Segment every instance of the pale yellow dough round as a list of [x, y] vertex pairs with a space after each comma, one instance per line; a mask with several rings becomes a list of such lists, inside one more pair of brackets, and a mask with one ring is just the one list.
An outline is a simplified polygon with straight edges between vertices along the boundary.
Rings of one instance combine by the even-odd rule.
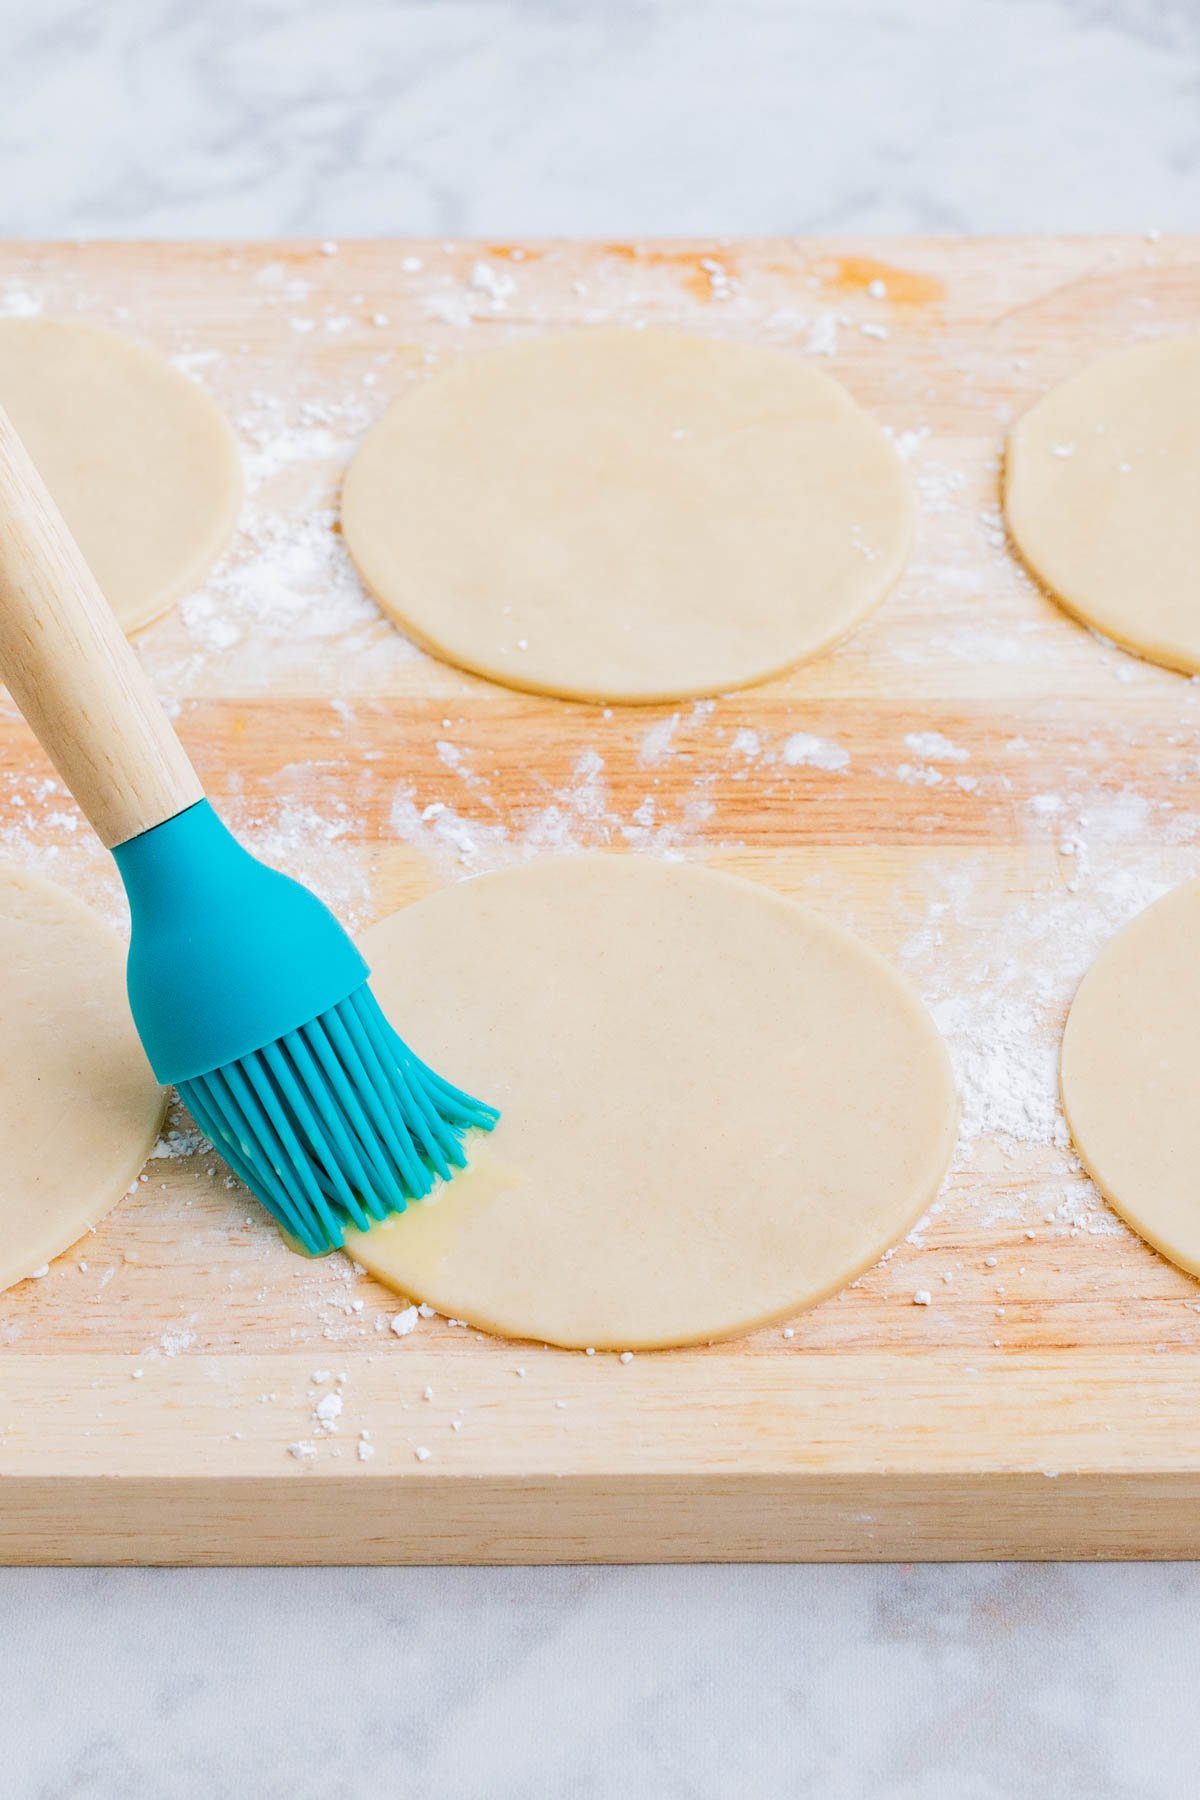
[[911, 536], [911, 504], [905, 475], [885, 434], [837, 383], [794, 354], [673, 333], [603, 330], [576, 332], [478, 354], [395, 403], [367, 438], [345, 478], [342, 517], [348, 548], [369, 587], [406, 630], [440, 657], [510, 686], [574, 699], [646, 702], [718, 693], [762, 680], [831, 646], [879, 603], [901, 573]]
[[242, 494], [239, 454], [230, 426], [209, 397], [161, 356], [111, 332], [87, 325], [50, 319], [0, 320], [0, 404], [7, 410], [116, 615], [127, 631], [145, 624], [201, 584], [234, 531]]
[[1082, 982], [1070, 1010], [1062, 1047], [1061, 1078], [1064, 1108], [1075, 1145], [1102, 1194], [1139, 1234], [1182, 1268], [1200, 1276], [1200, 1104], [1200, 880], [1172, 891], [1133, 919], [1106, 946]]
[[117, 935], [81, 903], [56, 885], [12, 868], [0, 867], [0, 1289], [28, 1276], [70, 1246], [114, 1206], [143, 1165], [160, 1131], [166, 1096], [154, 1080], [131, 1021], [124, 986], [124, 947]]
[[1200, 338], [1180, 338], [1139, 345], [1087, 367], [1051, 391], [1018, 422], [1010, 436], [1006, 461], [1005, 506], [1012, 535], [1029, 566], [1071, 612], [1120, 644], [1152, 660], [1187, 671], [1200, 671]]
[[871, 1265], [935, 1196], [953, 1148], [957, 1105], [946, 1052], [921, 1003], [878, 956], [843, 930], [755, 884], [691, 866], [617, 855], [545, 861], [453, 886], [383, 921], [362, 940], [381, 1002], [409, 1042], [437, 1068], [503, 1109], [495, 1134], [471, 1140], [469, 1170], [391, 1221], [347, 1238], [347, 1251], [390, 1286], [451, 1316], [505, 1334], [573, 1347], [632, 1349], [677, 1345], [735, 1335], [813, 1304]]

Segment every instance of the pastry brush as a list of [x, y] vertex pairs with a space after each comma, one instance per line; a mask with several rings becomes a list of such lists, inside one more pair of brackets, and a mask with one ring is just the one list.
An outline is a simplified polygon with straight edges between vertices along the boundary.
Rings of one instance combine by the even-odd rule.
[[499, 1114], [429, 1069], [393, 1031], [370, 990], [366, 963], [334, 917], [307, 888], [254, 859], [229, 833], [210, 803], [145, 674], [10, 422], [0, 408], [0, 676], [104, 845], [112, 852], [129, 898], [132, 926], [127, 974], [132, 1014], [155, 1076], [178, 1091], [204, 1134], [290, 1237], [312, 1254], [340, 1246], [345, 1228], [367, 1229], [465, 1164], [464, 1134], [472, 1128], [490, 1130]]

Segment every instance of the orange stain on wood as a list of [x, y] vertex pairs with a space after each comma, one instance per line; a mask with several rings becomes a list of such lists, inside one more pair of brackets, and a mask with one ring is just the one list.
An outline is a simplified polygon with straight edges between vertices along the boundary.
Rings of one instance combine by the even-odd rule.
[[685, 273], [683, 284], [698, 299], [711, 300], [721, 276], [732, 279], [738, 274], [736, 263], [726, 254], [709, 248], [691, 249], [686, 248], [668, 249], [657, 246], [648, 247], [621, 241], [611, 241], [599, 246], [605, 255], [649, 268], [675, 268]]
[[545, 253], [542, 249], [530, 248], [520, 244], [490, 243], [484, 247], [487, 255], [501, 260], [513, 262], [534, 262], [540, 260]]
[[935, 278], [864, 256], [847, 256], [830, 263], [823, 262], [816, 264], [816, 271], [825, 284], [835, 286], [845, 291], [865, 291], [873, 281], [880, 280], [886, 287], [888, 300], [898, 304], [919, 306], [936, 303], [944, 298], [945, 288]]

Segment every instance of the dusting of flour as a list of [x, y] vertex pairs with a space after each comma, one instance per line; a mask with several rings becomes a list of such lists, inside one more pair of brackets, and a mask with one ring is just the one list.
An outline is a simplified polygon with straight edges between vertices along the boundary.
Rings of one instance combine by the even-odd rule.
[[[323, 708], [321, 766], [300, 734], [277, 769], [233, 785], [222, 804], [232, 826], [265, 859], [310, 883], [354, 929], [375, 917], [369, 856], [381, 843], [416, 850], [444, 880], [459, 880], [545, 854], [611, 847], [666, 857], [735, 857], [748, 847], [723, 821], [731, 792], [741, 821], [768, 811], [774, 833], [745, 869], [768, 881], [792, 816], [800, 832], [808, 803], [853, 805], [879, 781], [910, 810], [996, 802], [997, 777], [973, 766], [973, 730], [938, 713], [945, 670], [963, 693], [998, 676], [1044, 696], [1095, 681], [1094, 657], [1123, 690], [1158, 677], [1106, 645], [1098, 647], [1042, 600], [1009, 552], [998, 507], [996, 453], [941, 441], [919, 411], [888, 429], [913, 484], [919, 527], [904, 587], [841, 654], [839, 681], [872, 656], [894, 692], [912, 690], [911, 715], [887, 742], [859, 743], [841, 720], [831, 729], [812, 700], [830, 664], [763, 709], [745, 696], [650, 712], [571, 711], [584, 724], [558, 775], [511, 798], [511, 784], [486, 771], [487, 734], [449, 699], [421, 773], [375, 788], [370, 709], [395, 675], [420, 680], [419, 651], [380, 614], [358, 579], [337, 526], [336, 486], [359, 441], [396, 387], [388, 296], [365, 296], [321, 310], [312, 283], [281, 262], [252, 276], [256, 303], [276, 308], [297, 348], [331, 337], [359, 347], [358, 371], [333, 400], [251, 386], [233, 409], [248, 489], [236, 539], [204, 588], [138, 637], [138, 651], [180, 722], [208, 699], [292, 692]], [[1063, 1020], [1077, 982], [1112, 932], [1189, 872], [1197, 822], [1154, 805], [1135, 785], [1117, 790], [1064, 768], [1033, 795], [1006, 795], [1024, 875], [1011, 881], [1001, 859], [965, 844], [904, 858], [918, 872], [893, 905], [904, 922], [890, 957], [923, 995], [952, 1055], [961, 1096], [961, 1204], [1023, 1232], [1119, 1231], [1072, 1157], [1057, 1098], [1057, 1055]], [[521, 257], [460, 259], [434, 245], [393, 272], [416, 295], [428, 345], [403, 376], [417, 381], [467, 340], [538, 327], [547, 316]], [[817, 359], [836, 374], [847, 354], [883, 355], [891, 318], [885, 293], [831, 309], [816, 291], [766, 303], [720, 255], [701, 263], [705, 330], [757, 336]], [[120, 925], [125, 903], [108, 861], [55, 777], [17, 766], [0, 770], [0, 851], [78, 890]], [[365, 1308], [351, 1264], [338, 1257], [287, 1274], [296, 1341], [367, 1342], [403, 1357], [429, 1308]], [[624, 266], [573, 285], [571, 324], [686, 324], [674, 278]], [[359, 1462], [376, 1454], [342, 1374], [316, 1366], [299, 1404], [293, 1459], [300, 1470], [350, 1436]], [[839, 845], [822, 866], [818, 843], [811, 858], [813, 903], [852, 926], [886, 935], [887, 921], [855, 918], [857, 891]], [[151, 1168], [198, 1157], [214, 1187], [226, 1181], [197, 1131], [174, 1110]], [[223, 399], [231, 353], [181, 343], [176, 364]], [[205, 1340], [187, 1316], [147, 1345], [146, 1359], [184, 1354]], [[35, 287], [0, 282], [0, 316], [56, 310]], [[1034, 1186], [973, 1178], [993, 1152]], [[938, 1281], [909, 1290], [920, 1314], [935, 1312]], [[458, 676], [437, 669], [432, 693], [454, 693]], [[873, 851], [869, 818], [848, 857]], [[265, 1227], [248, 1260], [277, 1250]]]

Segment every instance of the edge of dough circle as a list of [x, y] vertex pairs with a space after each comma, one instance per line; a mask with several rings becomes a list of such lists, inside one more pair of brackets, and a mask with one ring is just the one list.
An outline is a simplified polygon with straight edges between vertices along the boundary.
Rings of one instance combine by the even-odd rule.
[[515, 688], [574, 700], [649, 703], [715, 694], [760, 682], [833, 646], [879, 604], [902, 572], [912, 535], [912, 506], [907, 477], [886, 433], [838, 383], [793, 352], [658, 330], [584, 329], [473, 354], [394, 402], [362, 444], [343, 482], [342, 519], [349, 554], [380, 604], [423, 648], [469, 671]]
[[1200, 1276], [1200, 1210], [1196, 1198], [1196, 1171], [1200, 1161], [1200, 1111], [1196, 1099], [1197, 1070], [1200, 1065], [1200, 961], [1195, 954], [1200, 931], [1200, 879], [1170, 890], [1131, 920], [1108, 941], [1083, 978], [1071, 1005], [1062, 1041], [1060, 1077], [1064, 1111], [1075, 1147], [1104, 1198], [1152, 1246], [1193, 1275]]
[[5, 1075], [0, 1095], [0, 1290], [31, 1275], [78, 1240], [123, 1198], [154, 1147], [165, 1111], [167, 1094], [155, 1081], [135, 1031], [125, 995], [125, 947], [119, 936], [84, 903], [56, 884], [6, 864], [0, 866], [0, 1067]]
[[958, 1105], [947, 1052], [928, 1012], [892, 968], [852, 934], [770, 889], [703, 867], [614, 854], [543, 860], [448, 887], [392, 915], [363, 936], [376, 994], [420, 1055], [502, 1109], [494, 1134], [470, 1142], [467, 1169], [400, 1216], [346, 1237], [346, 1252], [399, 1293], [498, 1334], [576, 1348], [653, 1349], [737, 1336], [815, 1305], [874, 1264], [935, 1198], [954, 1148]]
[[1069, 612], [1128, 651], [1188, 673], [1200, 673], [1200, 503], [1200, 337], [1171, 337], [1138, 344], [1090, 363], [1045, 393], [1011, 429], [1005, 458], [1004, 507], [1011, 535], [1027, 566]]
[[161, 353], [107, 329], [73, 320], [38, 318], [0, 319], [0, 398], [121, 625], [128, 632], [145, 625], [200, 586], [233, 535], [243, 494], [240, 456], [233, 430], [215, 402]]

